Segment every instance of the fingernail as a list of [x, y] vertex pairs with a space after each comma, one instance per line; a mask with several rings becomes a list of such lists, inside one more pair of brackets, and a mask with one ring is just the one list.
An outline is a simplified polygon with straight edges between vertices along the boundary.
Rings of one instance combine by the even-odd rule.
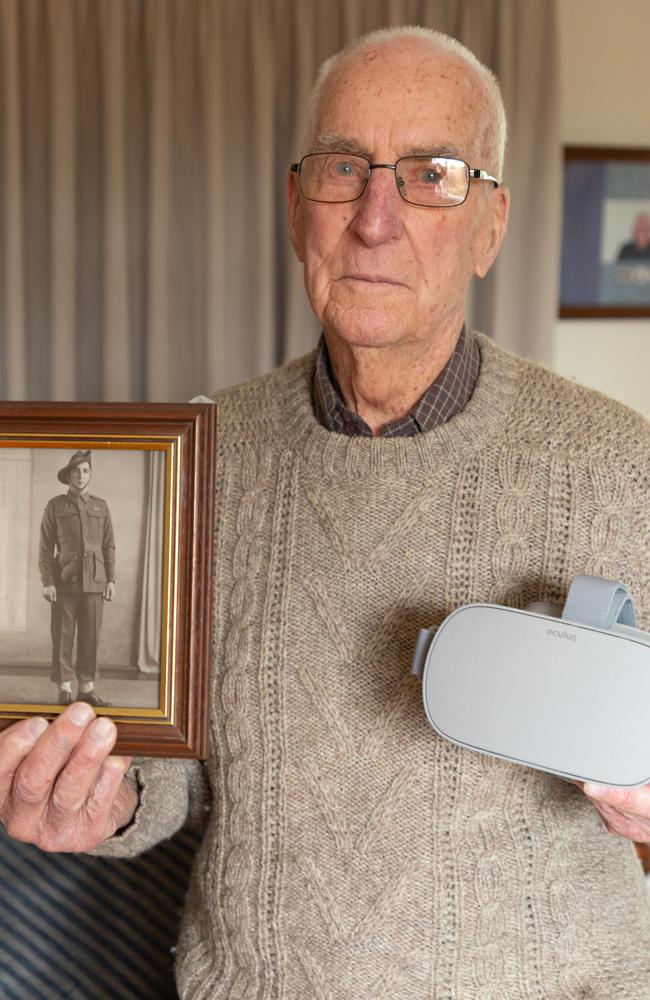
[[128, 764], [123, 757], [109, 755], [104, 762], [104, 766], [106, 766], [111, 770], [119, 771], [124, 777], [124, 775], [128, 769]]
[[81, 726], [87, 724], [94, 716], [92, 709], [88, 704], [81, 702], [75, 702], [67, 711], [67, 718], [76, 725]]
[[30, 719], [26, 727], [29, 736], [34, 742], [48, 729], [48, 722], [42, 718], [38, 717]]
[[90, 729], [90, 736], [93, 741], [99, 744], [105, 742], [113, 732], [113, 723], [109, 718], [103, 717], [97, 720]]

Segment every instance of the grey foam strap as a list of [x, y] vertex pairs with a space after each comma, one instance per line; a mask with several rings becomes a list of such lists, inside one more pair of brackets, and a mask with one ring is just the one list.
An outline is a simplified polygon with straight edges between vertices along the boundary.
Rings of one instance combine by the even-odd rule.
[[413, 675], [421, 678], [423, 676], [425, 660], [433, 637], [435, 633], [435, 629], [420, 629], [417, 640], [415, 651], [413, 656], [411, 672]]
[[575, 577], [570, 587], [562, 613], [562, 619], [609, 631], [615, 623], [636, 627], [636, 620], [634, 602], [627, 588], [622, 583], [593, 576], [582, 575]]

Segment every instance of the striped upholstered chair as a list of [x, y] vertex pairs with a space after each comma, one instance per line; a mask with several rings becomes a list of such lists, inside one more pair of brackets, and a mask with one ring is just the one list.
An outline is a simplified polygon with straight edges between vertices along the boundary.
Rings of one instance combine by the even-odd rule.
[[173, 982], [173, 948], [177, 935], [180, 912], [198, 839], [196, 834], [185, 830], [135, 860], [114, 860], [70, 854], [47, 854], [32, 846], [13, 842], [0, 827], [0, 999], [10, 1000], [174, 1000], [176, 993]]

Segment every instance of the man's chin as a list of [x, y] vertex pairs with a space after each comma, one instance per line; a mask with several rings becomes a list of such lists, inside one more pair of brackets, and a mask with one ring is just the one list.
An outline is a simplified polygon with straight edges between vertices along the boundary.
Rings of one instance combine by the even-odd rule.
[[404, 326], [404, 317], [398, 314], [392, 315], [383, 311], [379, 314], [372, 310], [356, 310], [352, 312], [347, 310], [344, 316], [328, 316], [324, 318], [324, 329], [331, 337], [352, 347], [380, 348], [395, 345], [408, 338]]

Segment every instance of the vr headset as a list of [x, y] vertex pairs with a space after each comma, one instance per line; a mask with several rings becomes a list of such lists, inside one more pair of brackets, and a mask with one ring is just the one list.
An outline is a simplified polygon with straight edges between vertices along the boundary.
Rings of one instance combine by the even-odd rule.
[[468, 604], [453, 611], [436, 630], [420, 631], [411, 672], [421, 678], [425, 714], [438, 735], [466, 748], [571, 779], [628, 787], [650, 783], [650, 634], [636, 628], [634, 603], [625, 585], [597, 577], [579, 576], [572, 582], [564, 608], [538, 602], [520, 610], [492, 604]]

